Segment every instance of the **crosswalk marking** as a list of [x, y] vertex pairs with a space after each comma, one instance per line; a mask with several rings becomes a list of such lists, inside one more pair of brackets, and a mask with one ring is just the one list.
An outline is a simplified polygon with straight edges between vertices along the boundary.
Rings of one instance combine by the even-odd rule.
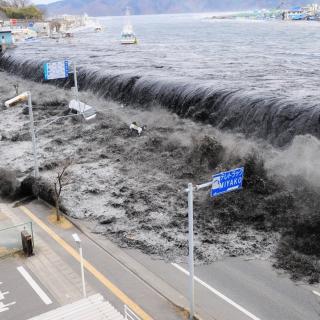
[[17, 268], [17, 269], [23, 277], [37, 294], [46, 305], [52, 304], [52, 302], [50, 298], [47, 295], [34, 280], [30, 275], [24, 268], [24, 267], [21, 266]]
[[[9, 307], [17, 303], [14, 301], [6, 304], [5, 304], [2, 302], [0, 302], [0, 313], [7, 311], [10, 309]], [[9, 291], [2, 292], [0, 289], [0, 301], [5, 299], [5, 295], [9, 294]], [[2, 283], [4, 282], [0, 282], [0, 285], [4, 284]]]

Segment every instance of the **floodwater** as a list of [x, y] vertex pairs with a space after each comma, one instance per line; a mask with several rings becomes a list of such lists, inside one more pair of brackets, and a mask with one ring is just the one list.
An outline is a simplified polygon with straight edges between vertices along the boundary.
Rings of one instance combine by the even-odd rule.
[[101, 23], [106, 29], [100, 33], [95, 33], [93, 27], [75, 34], [74, 38], [57, 41], [50, 39], [20, 45], [1, 59], [0, 65], [9, 71], [42, 82], [42, 64], [45, 60], [65, 58], [75, 61], [79, 67], [79, 81], [81, 89], [88, 89], [100, 96], [129, 104], [150, 105], [161, 105], [180, 115], [210, 124], [220, 129], [241, 132], [250, 137], [254, 136], [268, 141], [275, 145], [283, 146], [291, 142], [296, 135], [310, 134], [320, 138], [318, 91], [319, 75], [320, 41], [319, 25], [315, 22], [255, 21], [241, 20], [218, 20], [206, 19], [204, 15], [160, 15], [156, 16], [132, 16], [132, 22], [140, 43], [134, 46], [122, 46], [119, 41], [124, 17], [113, 17], [101, 18]]
[[[180, 192], [191, 181], [198, 183], [207, 181], [213, 173], [246, 164], [246, 185], [242, 191], [211, 200], [207, 194], [198, 195], [195, 201], [197, 218], [196, 257], [198, 261], [212, 261], [224, 255], [267, 254], [275, 251], [279, 229], [291, 237], [290, 247], [296, 255], [295, 238], [301, 229], [292, 230], [292, 226], [316, 225], [319, 215], [320, 110], [318, 96], [319, 24], [311, 22], [296, 23], [277, 21], [220, 21], [204, 19], [203, 15], [165, 15], [131, 17], [139, 40], [138, 46], [121, 46], [119, 40], [123, 21], [122, 17], [102, 18], [101, 22], [106, 28], [105, 32], [95, 33], [93, 29], [76, 33], [73, 39], [63, 39], [59, 42], [49, 39], [22, 44], [0, 57], [0, 66], [9, 72], [22, 76], [27, 80], [0, 73], [0, 94], [9, 97], [16, 81], [33, 93], [36, 120], [64, 114], [71, 91], [35, 83], [28, 80], [43, 81], [42, 65], [45, 60], [66, 58], [78, 62], [81, 100], [98, 107], [97, 121], [91, 124], [71, 123], [70, 119], [43, 133], [40, 162], [44, 177], [50, 177], [67, 157], [73, 157], [75, 162], [71, 171], [73, 182], [63, 199], [68, 214], [81, 218], [93, 219], [94, 231], [117, 240], [121, 245], [139, 248], [146, 252], [177, 260], [187, 252], [186, 239], [187, 225], [185, 194]], [[27, 152], [31, 142], [25, 140], [28, 135], [27, 116], [14, 109], [5, 110], [0, 125], [3, 137], [1, 142], [2, 166], [20, 167], [23, 173], [31, 172], [31, 154]], [[132, 135], [128, 127], [132, 121], [147, 125], [147, 131], [140, 136]], [[306, 245], [300, 249], [303, 255], [318, 232], [310, 233], [306, 227]], [[258, 151], [265, 164], [266, 172], [259, 161], [247, 157], [253, 151]], [[71, 76], [69, 80], [53, 83], [68, 89], [74, 84]], [[24, 132], [17, 136], [12, 123], [23, 126]], [[110, 98], [122, 104], [110, 102]]]
[[178, 78], [189, 81], [197, 80], [216, 87], [239, 89], [269, 93], [276, 97], [284, 96], [300, 101], [318, 102], [319, 67], [320, 51], [320, 36], [318, 23], [310, 22], [259, 21], [237, 20], [213, 20], [205, 19], [205, 15], [159, 15], [155, 16], [132, 16], [132, 22], [139, 41], [137, 46], [121, 46], [119, 41], [124, 17], [101, 18], [101, 23], [106, 29], [100, 33], [94, 33], [93, 28], [76, 34], [71, 40], [37, 42], [20, 45], [12, 55], [30, 59], [47, 59], [68, 58], [77, 61], [78, 65], [97, 69], [101, 72], [155, 76], [167, 79]]

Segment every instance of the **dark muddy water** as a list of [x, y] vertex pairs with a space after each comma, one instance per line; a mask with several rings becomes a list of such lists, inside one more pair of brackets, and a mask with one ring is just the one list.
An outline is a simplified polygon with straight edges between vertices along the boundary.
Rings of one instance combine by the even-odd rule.
[[[94, 33], [93, 28], [76, 34], [73, 39], [62, 40], [58, 43], [54, 40], [47, 40], [21, 45], [2, 60], [2, 65], [14, 72], [39, 80], [43, 77], [40, 71], [40, 61], [47, 59], [68, 58], [75, 60], [80, 67], [80, 84], [83, 89], [90, 89], [104, 96], [130, 103], [145, 105], [155, 102], [165, 106], [179, 114], [209, 123], [222, 129], [230, 129], [268, 140], [277, 145], [286, 145], [295, 135], [310, 133], [320, 138], [320, 114], [318, 98], [320, 47], [319, 24], [311, 22], [251, 21], [224, 21], [204, 19], [204, 15], [162, 15], [158, 16], [136, 16], [131, 18], [139, 40], [139, 46], [121, 46], [119, 40], [123, 22], [123, 17], [102, 18], [101, 22], [107, 29], [101, 33]], [[27, 59], [29, 63], [22, 65]]]

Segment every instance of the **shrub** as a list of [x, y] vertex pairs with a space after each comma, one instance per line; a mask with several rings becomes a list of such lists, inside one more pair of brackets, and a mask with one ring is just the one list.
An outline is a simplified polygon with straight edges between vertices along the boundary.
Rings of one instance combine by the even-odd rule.
[[43, 18], [43, 13], [36, 7], [32, 5], [30, 6], [18, 8], [14, 7], [4, 7], [0, 8], [0, 10], [4, 12], [8, 18], [13, 19], [33, 19], [42, 20]]
[[0, 196], [5, 197], [11, 197], [15, 195], [18, 191], [20, 184], [17, 178], [16, 173], [15, 171], [9, 171], [2, 168], [0, 170]]

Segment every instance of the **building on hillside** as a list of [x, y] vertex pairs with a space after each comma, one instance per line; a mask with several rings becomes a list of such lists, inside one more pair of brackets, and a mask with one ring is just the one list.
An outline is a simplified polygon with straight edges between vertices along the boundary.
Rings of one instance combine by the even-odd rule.
[[0, 52], [4, 52], [6, 49], [10, 48], [13, 44], [12, 32], [10, 31], [0, 31]]

